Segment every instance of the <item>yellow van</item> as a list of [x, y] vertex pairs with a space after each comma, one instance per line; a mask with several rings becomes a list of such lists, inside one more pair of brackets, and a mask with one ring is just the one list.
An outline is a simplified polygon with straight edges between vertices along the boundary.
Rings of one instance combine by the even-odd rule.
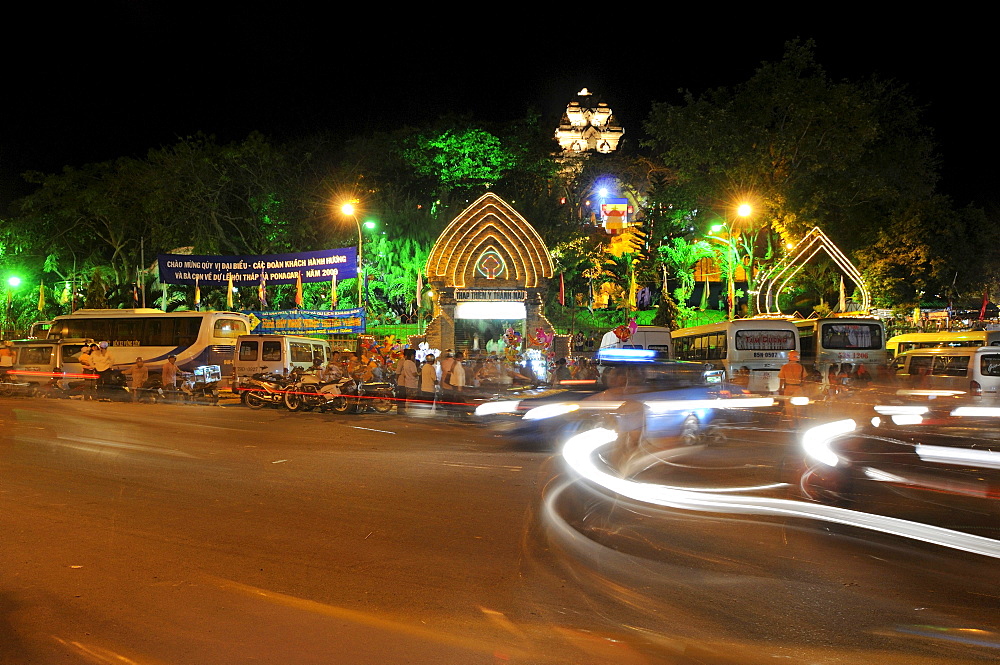
[[915, 349], [945, 347], [968, 347], [977, 348], [987, 346], [1000, 346], [1000, 331], [965, 331], [959, 332], [944, 331], [940, 332], [913, 333], [898, 335], [891, 338], [886, 342], [886, 349], [892, 357]]

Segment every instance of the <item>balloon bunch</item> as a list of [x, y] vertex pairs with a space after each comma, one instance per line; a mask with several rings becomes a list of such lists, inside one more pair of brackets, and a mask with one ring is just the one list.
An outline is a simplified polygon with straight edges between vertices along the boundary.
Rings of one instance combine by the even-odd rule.
[[512, 328], [508, 328], [504, 334], [504, 340], [507, 348], [514, 348], [515, 350], [519, 349], [522, 341], [522, 336], [520, 332], [516, 331]]
[[528, 345], [533, 348], [544, 350], [550, 348], [554, 339], [554, 333], [549, 333], [540, 327], [535, 330], [535, 335], [528, 334]]
[[634, 335], [637, 330], [636, 320], [633, 318], [629, 320], [627, 324], [621, 325], [613, 329], [613, 331], [618, 339], [622, 342], [626, 342]]

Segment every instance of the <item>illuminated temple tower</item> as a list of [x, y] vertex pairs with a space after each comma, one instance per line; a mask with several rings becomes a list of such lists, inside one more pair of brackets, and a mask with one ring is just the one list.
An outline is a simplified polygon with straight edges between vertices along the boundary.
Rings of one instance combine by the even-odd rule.
[[624, 128], [616, 122], [611, 110], [605, 102], [600, 101], [586, 87], [577, 94], [577, 99], [569, 103], [555, 134], [556, 139], [566, 154], [579, 154], [589, 152], [610, 153], [616, 150], [624, 132]]
[[[427, 327], [426, 340], [431, 348], [460, 350], [473, 353], [486, 351], [486, 341], [498, 339], [507, 328], [513, 328], [525, 336], [539, 328], [551, 334], [555, 330], [544, 314], [544, 296], [548, 282], [555, 275], [551, 256], [540, 235], [512, 206], [493, 193], [487, 193], [474, 202], [444, 229], [430, 252], [426, 266], [426, 274], [435, 294], [435, 317]], [[557, 334], [554, 350], [561, 355], [568, 354], [568, 340]]]

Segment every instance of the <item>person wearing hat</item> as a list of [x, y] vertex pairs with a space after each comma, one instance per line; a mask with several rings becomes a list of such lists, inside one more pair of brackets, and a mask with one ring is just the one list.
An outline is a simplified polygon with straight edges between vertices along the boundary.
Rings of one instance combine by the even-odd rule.
[[[796, 351], [791, 351], [788, 355], [788, 362], [782, 366], [779, 372], [779, 377], [782, 396], [791, 397], [798, 396], [804, 394], [803, 384], [807, 376], [807, 371], [799, 362], [800, 354]], [[793, 425], [797, 424], [797, 415], [795, 406], [791, 406], [790, 401], [786, 407], [786, 412], [790, 415]]]
[[791, 351], [788, 355], [788, 362], [783, 366], [779, 372], [779, 377], [781, 390], [781, 394], [788, 396], [794, 396], [803, 394], [802, 384], [804, 383], [807, 373], [804, 367], [799, 363], [800, 355], [798, 351]]
[[98, 376], [96, 387], [100, 397], [107, 399], [106, 390], [106, 386], [111, 375], [114, 365], [113, 357], [109, 349], [109, 343], [106, 341], [101, 341], [96, 350], [92, 344], [91, 351], [91, 359], [95, 370]]

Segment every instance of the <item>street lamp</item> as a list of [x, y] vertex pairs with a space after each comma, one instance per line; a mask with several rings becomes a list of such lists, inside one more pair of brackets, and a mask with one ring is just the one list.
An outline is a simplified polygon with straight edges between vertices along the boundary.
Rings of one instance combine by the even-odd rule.
[[8, 328], [5, 335], [8, 334], [13, 335], [14, 331], [14, 327], [12, 317], [12, 298], [14, 289], [20, 286], [22, 279], [16, 275], [12, 275], [7, 278], [6, 311], [5, 322]]
[[358, 235], [357, 256], [358, 303], [358, 308], [363, 307], [363, 282], [362, 259], [362, 238], [361, 223], [357, 217], [354, 202], [350, 201], [344, 203], [341, 207], [341, 214], [349, 217], [356, 223]]
[[[731, 231], [727, 225], [722, 223], [711, 225], [707, 239], [714, 240], [724, 244], [727, 248], [728, 252], [728, 257], [726, 263], [728, 303], [728, 319], [732, 321], [735, 310], [735, 253], [736, 253]], [[713, 235], [724, 230], [728, 237], [724, 239]]]

